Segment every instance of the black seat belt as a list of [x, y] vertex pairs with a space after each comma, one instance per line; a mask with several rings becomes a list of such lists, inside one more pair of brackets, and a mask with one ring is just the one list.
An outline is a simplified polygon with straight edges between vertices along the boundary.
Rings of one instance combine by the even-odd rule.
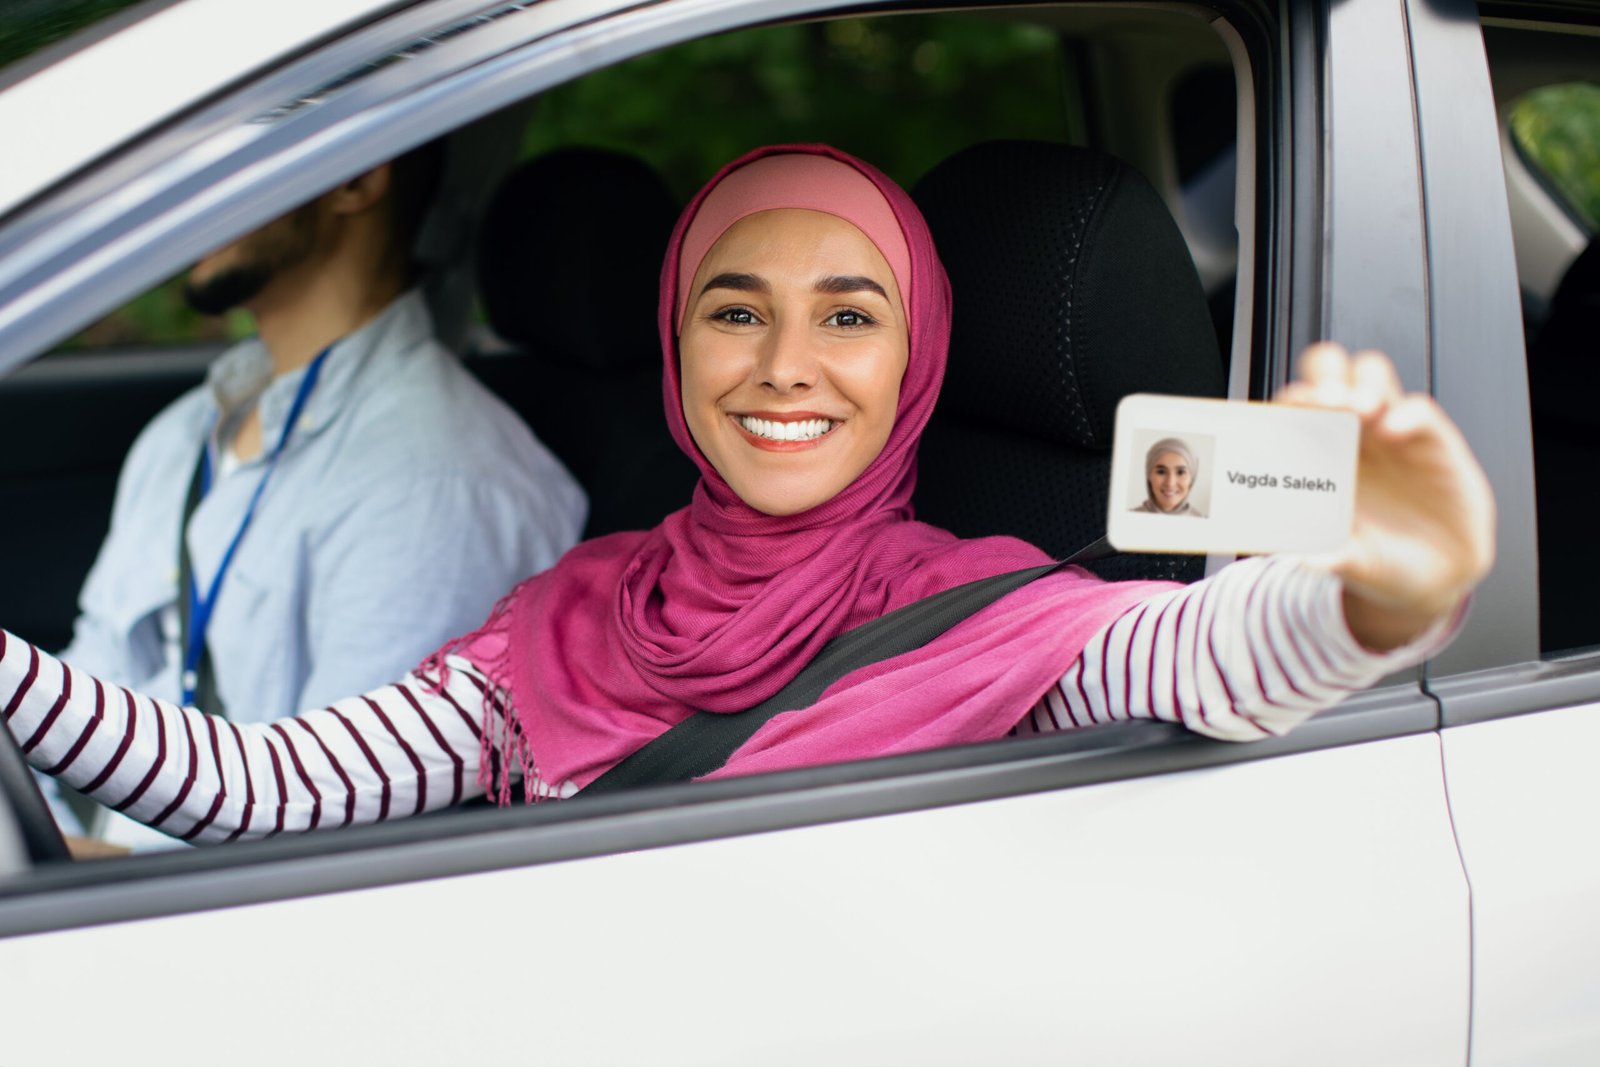
[[636, 786], [691, 780], [719, 769], [763, 725], [778, 714], [810, 707], [830, 685], [857, 669], [918, 649], [1001, 597], [1041, 577], [1071, 565], [1104, 558], [1115, 553], [1104, 536], [1062, 561], [988, 577], [934, 594], [833, 637], [798, 675], [771, 697], [752, 708], [731, 714], [697, 711], [609, 769], [582, 790], [580, 796], [598, 795]]

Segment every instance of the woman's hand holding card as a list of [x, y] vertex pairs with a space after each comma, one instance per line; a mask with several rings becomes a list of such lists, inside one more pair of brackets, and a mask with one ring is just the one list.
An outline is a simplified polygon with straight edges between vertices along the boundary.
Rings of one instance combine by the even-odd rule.
[[1353, 635], [1366, 647], [1382, 651], [1410, 642], [1456, 608], [1493, 565], [1496, 507], [1489, 482], [1459, 430], [1432, 397], [1405, 393], [1387, 356], [1371, 350], [1350, 355], [1341, 346], [1325, 343], [1308, 348], [1300, 360], [1300, 377], [1279, 394], [1277, 401], [1294, 406], [1354, 411], [1361, 423], [1353, 534], [1345, 548], [1333, 558], [1332, 570], [1345, 582], [1345, 615]]

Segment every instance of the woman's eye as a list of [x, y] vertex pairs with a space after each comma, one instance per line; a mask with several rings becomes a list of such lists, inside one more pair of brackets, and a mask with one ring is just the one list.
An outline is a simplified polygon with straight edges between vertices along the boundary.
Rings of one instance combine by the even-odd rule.
[[735, 325], [754, 325], [760, 321], [751, 309], [740, 307], [733, 307], [720, 310], [712, 314], [712, 319]]
[[848, 328], [857, 328], [874, 325], [875, 321], [871, 317], [860, 311], [852, 309], [845, 309], [834, 313], [825, 320], [825, 324]]

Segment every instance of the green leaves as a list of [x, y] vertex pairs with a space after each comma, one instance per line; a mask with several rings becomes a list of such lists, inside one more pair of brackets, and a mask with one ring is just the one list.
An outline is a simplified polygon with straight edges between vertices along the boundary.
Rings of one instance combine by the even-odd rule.
[[1591, 231], [1600, 223], [1600, 86], [1589, 83], [1572, 83], [1536, 89], [1517, 102], [1510, 115], [1511, 132], [1525, 159], [1537, 167], [1573, 208], [1586, 219]]
[[0, 5], [0, 69], [5, 67], [109, 15], [133, 5], [139, 0], [10, 0]]
[[638, 153], [658, 168], [685, 199], [721, 164], [757, 144], [823, 140], [864, 157], [907, 185], [940, 159], [975, 140], [1010, 136], [1066, 140], [1066, 105], [1060, 46], [1054, 36], [1043, 29], [973, 16], [923, 15], [767, 27], [691, 42], [601, 71], [543, 94], [523, 147], [528, 155], [577, 142]]

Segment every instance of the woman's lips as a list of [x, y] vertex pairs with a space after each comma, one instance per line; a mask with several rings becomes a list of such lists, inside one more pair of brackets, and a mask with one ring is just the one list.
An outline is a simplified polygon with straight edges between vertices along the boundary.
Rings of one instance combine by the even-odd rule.
[[730, 414], [729, 418], [747, 442], [761, 450], [773, 452], [794, 452], [815, 448], [828, 438], [842, 422], [813, 412], [774, 413], [760, 412], [744, 414]]

